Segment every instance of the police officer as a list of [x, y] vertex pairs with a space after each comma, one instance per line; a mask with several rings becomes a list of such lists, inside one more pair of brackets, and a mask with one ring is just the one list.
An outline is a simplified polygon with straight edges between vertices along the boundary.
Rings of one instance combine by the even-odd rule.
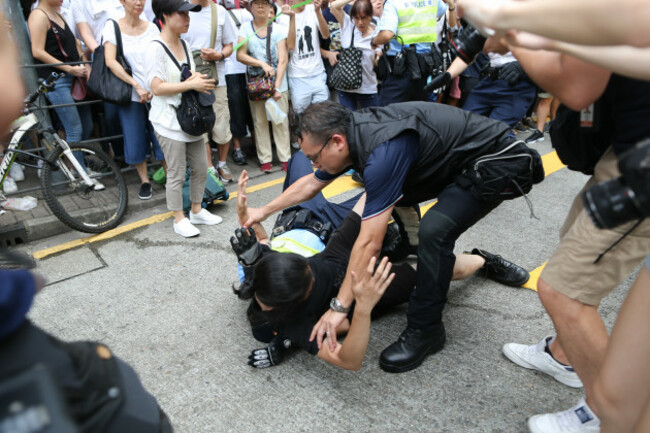
[[[447, 4], [441, 0], [388, 0], [384, 5], [383, 13], [378, 26], [379, 32], [373, 41], [373, 45], [383, 45], [389, 43], [389, 48], [385, 55], [389, 66], [388, 74], [382, 82], [379, 92], [380, 105], [384, 106], [391, 103], [421, 100], [426, 100], [426, 96], [422, 90], [429, 74], [420, 64], [425, 65], [418, 57], [431, 53], [431, 44], [437, 41], [437, 20], [447, 12]], [[455, 13], [455, 5], [449, 0], [453, 4], [449, 7], [450, 13]]]
[[519, 63], [510, 51], [504, 54], [489, 53], [490, 61], [488, 66], [483, 69], [482, 78], [473, 88], [469, 94], [463, 108], [469, 111], [502, 121], [511, 127], [524, 118], [529, 107], [534, 103], [536, 95], [536, 86], [528, 77]]

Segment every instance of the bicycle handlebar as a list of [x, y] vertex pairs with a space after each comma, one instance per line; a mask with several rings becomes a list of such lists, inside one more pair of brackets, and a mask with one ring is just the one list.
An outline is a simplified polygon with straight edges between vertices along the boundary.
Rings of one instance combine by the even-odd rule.
[[52, 72], [49, 77], [44, 80], [39, 80], [39, 86], [35, 92], [33, 92], [26, 97], [23, 104], [27, 107], [36, 101], [39, 96], [55, 88], [55, 81], [59, 78], [65, 75], [61, 73]]

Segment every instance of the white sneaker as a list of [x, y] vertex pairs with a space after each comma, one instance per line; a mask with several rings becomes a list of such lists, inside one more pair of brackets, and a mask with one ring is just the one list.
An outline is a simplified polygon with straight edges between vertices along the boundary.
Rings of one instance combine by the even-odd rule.
[[105, 189], [105, 187], [102, 183], [97, 180], [97, 178], [101, 176], [101, 173], [93, 171], [94, 170], [88, 170], [87, 173], [90, 176], [95, 188], [93, 189], [96, 191], [101, 191]]
[[218, 216], [211, 213], [205, 209], [201, 209], [200, 213], [194, 214], [191, 210], [190, 213], [189, 221], [193, 224], [214, 225], [218, 224], [222, 222], [222, 217]]
[[3, 184], [3, 189], [4, 193], [9, 194], [10, 194], [14, 193], [18, 191], [17, 185], [15, 181], [12, 177], [7, 176]]
[[590, 410], [583, 397], [577, 405], [565, 411], [547, 414], [533, 416], [528, 421], [528, 427], [532, 433], [600, 433], [600, 419]]
[[535, 345], [526, 345], [514, 343], [508, 343], [503, 346], [503, 354], [511, 361], [525, 368], [536, 370], [540, 371], [549, 375], [559, 382], [573, 388], [580, 388], [583, 386], [580, 379], [571, 366], [565, 366], [554, 359], [550, 354], [545, 351], [546, 346], [552, 337], [546, 337]]
[[24, 181], [25, 177], [24, 173], [23, 168], [21, 165], [16, 162], [14, 162], [11, 166], [9, 172], [10, 176], [15, 180], [13, 181], [19, 182]]
[[193, 225], [188, 218], [183, 218], [180, 222], [176, 223], [174, 220], [173, 225], [174, 232], [186, 238], [198, 236], [200, 234], [200, 230]]

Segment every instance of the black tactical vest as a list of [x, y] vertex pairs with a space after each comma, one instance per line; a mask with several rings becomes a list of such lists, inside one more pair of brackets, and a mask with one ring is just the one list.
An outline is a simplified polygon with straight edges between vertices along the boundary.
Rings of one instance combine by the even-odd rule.
[[505, 147], [510, 140], [504, 140], [510, 128], [504, 123], [450, 106], [428, 102], [405, 102], [382, 107], [374, 107], [352, 113], [347, 132], [347, 137], [354, 169], [363, 174], [367, 159], [377, 146], [396, 137], [403, 132], [412, 131], [419, 136], [419, 157], [407, 174], [403, 189], [404, 196], [400, 202], [399, 206], [411, 206], [436, 197], [445, 187], [453, 182], [453, 178], [460, 173], [479, 157]]

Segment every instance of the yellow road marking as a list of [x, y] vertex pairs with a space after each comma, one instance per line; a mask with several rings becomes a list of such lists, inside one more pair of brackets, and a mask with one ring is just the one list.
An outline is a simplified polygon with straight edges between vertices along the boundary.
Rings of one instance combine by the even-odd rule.
[[362, 187], [364, 186], [352, 180], [351, 176], [340, 176], [329, 185], [325, 188], [324, 188], [322, 192], [325, 198], [328, 199], [335, 196], [356, 188]]
[[38, 251], [33, 254], [33, 257], [37, 259], [41, 259], [53, 254], [54, 254], [94, 242], [105, 240], [135, 229], [141, 227], [164, 221], [174, 216], [172, 211], [161, 214], [155, 215], [151, 217], [109, 230], [103, 233], [76, 240], [64, 243], [53, 247]]
[[546, 154], [542, 156], [542, 160], [546, 176], [547, 176], [565, 167], [566, 166], [562, 163], [557, 155], [556, 150]]
[[530, 277], [527, 283], [525, 283], [522, 287], [535, 291], [537, 291], [537, 283], [541, 273], [547, 263], [547, 261], [540, 266], [532, 271], [530, 271]]
[[[37, 259], [42, 259], [51, 255], [75, 248], [84, 245], [109, 239], [137, 228], [164, 221], [172, 217], [172, 212], [166, 212], [129, 224], [119, 227], [100, 234], [68, 242], [52, 247], [34, 252], [33, 257]], [[340, 176], [323, 190], [323, 194], [326, 198], [330, 198], [356, 188], [361, 187], [361, 185], [352, 180], [350, 176]], [[542, 156], [543, 165], [547, 176], [564, 167], [554, 151]], [[252, 186], [247, 188], [246, 192], [251, 193], [278, 185], [284, 183], [285, 177], [283, 177]], [[438, 201], [435, 201], [421, 207], [422, 214], [424, 214]], [[524, 287], [530, 288], [534, 290], [538, 276], [535, 279], [534, 284], [530, 287], [526, 287], [533, 282], [533, 270], [530, 280]], [[238, 194], [237, 190], [230, 193], [229, 200], [236, 198]], [[215, 201], [216, 204], [221, 201]]]

